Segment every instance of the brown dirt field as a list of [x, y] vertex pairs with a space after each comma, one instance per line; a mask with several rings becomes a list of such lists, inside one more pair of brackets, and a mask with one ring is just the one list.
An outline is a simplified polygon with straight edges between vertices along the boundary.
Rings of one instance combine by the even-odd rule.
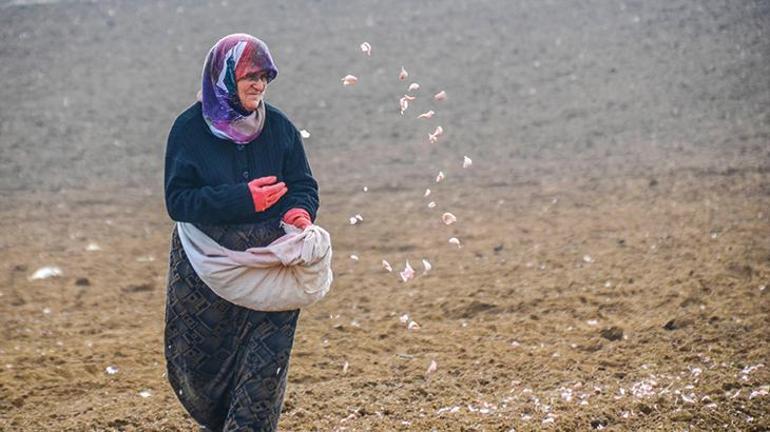
[[[322, 193], [318, 223], [333, 235], [335, 281], [329, 297], [301, 313], [280, 429], [285, 431], [770, 430], [770, 156], [770, 4], [766, 1], [564, 1], [290, 2], [278, 4], [227, 1], [141, 2], [0, 1], [0, 314], [0, 431], [195, 431], [166, 381], [162, 344], [167, 256], [172, 225], [162, 203], [162, 158], [170, 122], [192, 101], [205, 51], [222, 35], [241, 30], [267, 40], [281, 73], [267, 97], [312, 135], [305, 142]], [[423, 85], [405, 116], [399, 115], [398, 100], [412, 79]], [[59, 265], [64, 275], [34, 282], [28, 279], [39, 267]], [[419, 275], [405, 284], [397, 276], [407, 258]], [[338, 80], [349, 72], [361, 78], [358, 86], [344, 89]], [[447, 132], [435, 145], [426, 136], [439, 123]], [[374, 46], [371, 59], [357, 49], [365, 39]], [[438, 114], [427, 122], [413, 118], [429, 108]], [[429, 97], [443, 88], [450, 98], [441, 104]], [[439, 218], [447, 210], [459, 220], [448, 227]], [[405, 314], [421, 328], [410, 330], [399, 319]], [[407, 83], [397, 80], [402, 64], [411, 74]], [[464, 154], [474, 159], [471, 168], [461, 168]], [[452, 235], [462, 240], [462, 249], [446, 242]], [[365, 220], [353, 226], [347, 220], [357, 213]], [[394, 265], [392, 274], [382, 269], [382, 258]], [[422, 275], [424, 257], [434, 268]], [[435, 184], [439, 169], [447, 179]]]

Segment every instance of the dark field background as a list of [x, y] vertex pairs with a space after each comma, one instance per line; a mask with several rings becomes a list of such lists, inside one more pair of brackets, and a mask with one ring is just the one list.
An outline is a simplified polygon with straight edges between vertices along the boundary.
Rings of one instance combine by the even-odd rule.
[[[195, 430], [165, 381], [162, 342], [166, 265], [171, 227], [163, 205], [163, 158], [166, 135], [175, 117], [193, 102], [205, 53], [221, 37], [232, 32], [250, 32], [268, 43], [280, 72], [266, 98], [312, 135], [304, 143], [322, 194], [318, 223], [331, 232], [335, 250], [335, 284], [327, 299], [301, 313], [281, 426], [282, 430], [463, 431], [556, 430], [765, 430], [770, 427], [769, 398], [770, 165], [770, 1], [436, 1], [412, 2], [0, 1], [0, 392], [0, 430]], [[397, 103], [411, 81], [422, 85], [403, 117]], [[61, 267], [63, 276], [34, 282], [28, 276], [48, 264]], [[417, 269], [418, 278], [403, 284], [397, 275], [407, 259]], [[439, 124], [446, 132], [437, 144], [428, 143], [427, 136]], [[348, 73], [360, 78], [357, 87], [344, 88], [339, 80]], [[410, 331], [398, 319], [405, 313], [421, 327]], [[446, 227], [439, 218], [447, 210], [459, 221]], [[359, 52], [363, 40], [374, 46], [371, 58]], [[431, 121], [414, 118], [430, 108], [437, 112]], [[434, 269], [422, 276], [421, 259], [430, 260]], [[431, 100], [442, 89], [450, 96], [443, 103]], [[446, 242], [453, 235], [463, 242], [460, 250]], [[473, 158], [473, 167], [461, 169], [463, 155]], [[397, 80], [402, 64], [410, 74], [407, 81]], [[393, 274], [382, 270], [382, 258], [394, 265]], [[350, 226], [349, 217], [362, 214], [364, 222]], [[439, 169], [447, 175], [443, 183], [434, 183]], [[425, 373], [435, 359], [437, 371]]]

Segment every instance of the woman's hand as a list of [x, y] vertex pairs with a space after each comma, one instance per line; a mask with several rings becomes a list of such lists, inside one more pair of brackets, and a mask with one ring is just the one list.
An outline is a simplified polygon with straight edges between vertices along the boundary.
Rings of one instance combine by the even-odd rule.
[[302, 230], [303, 230], [313, 224], [312, 223], [309, 213], [305, 209], [301, 208], [293, 208], [286, 212], [283, 217], [283, 221], [288, 224], [292, 225]]
[[257, 178], [248, 183], [248, 187], [251, 193], [255, 209], [258, 213], [264, 211], [276, 203], [288, 190], [284, 182], [275, 183], [277, 179], [275, 176], [267, 176], [265, 177]]

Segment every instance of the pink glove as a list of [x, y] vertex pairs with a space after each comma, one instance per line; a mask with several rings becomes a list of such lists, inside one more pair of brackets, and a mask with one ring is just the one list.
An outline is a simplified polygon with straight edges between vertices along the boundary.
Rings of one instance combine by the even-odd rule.
[[284, 222], [291, 225], [303, 230], [311, 225], [312, 225], [311, 219], [309, 213], [305, 209], [299, 208], [292, 208], [284, 214], [283, 219]]
[[256, 212], [263, 212], [277, 202], [288, 190], [284, 182], [274, 183], [278, 179], [274, 176], [267, 176], [252, 180], [248, 185], [253, 201]]

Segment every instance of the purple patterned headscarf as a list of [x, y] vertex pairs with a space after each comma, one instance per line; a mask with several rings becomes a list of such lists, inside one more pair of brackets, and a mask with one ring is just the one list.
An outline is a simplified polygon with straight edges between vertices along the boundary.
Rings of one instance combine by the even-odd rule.
[[213, 134], [221, 138], [228, 139], [238, 144], [245, 144], [255, 139], [261, 131], [264, 124], [265, 116], [264, 98], [255, 112], [248, 112], [242, 107], [238, 97], [237, 82], [240, 78], [253, 73], [267, 72], [268, 82], [272, 81], [279, 74], [267, 46], [264, 42], [248, 34], [239, 33], [226, 36], [217, 42], [208, 53], [202, 72], [201, 100], [203, 108], [203, 116]]

